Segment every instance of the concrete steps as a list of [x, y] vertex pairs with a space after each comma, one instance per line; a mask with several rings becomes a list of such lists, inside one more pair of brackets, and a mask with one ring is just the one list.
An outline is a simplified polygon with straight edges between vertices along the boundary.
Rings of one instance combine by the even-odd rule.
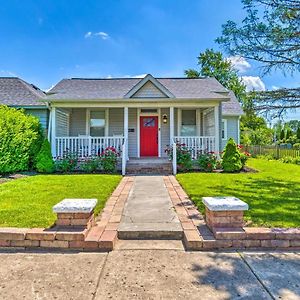
[[126, 168], [126, 173], [130, 175], [143, 175], [147, 174], [164, 175], [172, 174], [172, 164], [168, 159], [162, 158], [145, 158], [133, 159], [131, 158], [128, 162]]
[[175, 223], [123, 223], [119, 225], [118, 232], [118, 238], [122, 240], [136, 240], [140, 239], [145, 240], [182, 240], [183, 236], [183, 230], [180, 223]]

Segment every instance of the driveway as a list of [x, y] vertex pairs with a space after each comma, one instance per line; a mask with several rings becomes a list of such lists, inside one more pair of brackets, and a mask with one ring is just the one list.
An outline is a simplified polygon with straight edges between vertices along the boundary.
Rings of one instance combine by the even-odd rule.
[[22, 253], [6, 252], [0, 253], [0, 299], [128, 299], [300, 299], [300, 253], [267, 252], [187, 252], [180, 250], [117, 250], [110, 253], [32, 253], [26, 252]]

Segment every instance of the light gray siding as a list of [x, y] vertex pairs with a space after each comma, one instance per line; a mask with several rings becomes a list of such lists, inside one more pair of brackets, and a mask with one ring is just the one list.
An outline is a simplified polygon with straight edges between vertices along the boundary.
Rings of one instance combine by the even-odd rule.
[[124, 134], [124, 109], [122, 108], [110, 108], [109, 111], [109, 136], [115, 136], [115, 135], [119, 136]]
[[222, 119], [227, 120], [227, 139], [222, 139], [222, 148], [223, 150], [226, 145], [227, 141], [230, 137], [234, 139], [237, 144], [238, 142], [239, 133], [238, 131], [239, 125], [238, 127], [239, 117], [237, 116], [223, 116]]
[[129, 130], [128, 137], [128, 153], [129, 157], [137, 157], [137, 109], [135, 108], [129, 108], [128, 115], [128, 126]]
[[70, 136], [86, 135], [86, 109], [84, 108], [73, 108], [70, 115]]
[[148, 82], [137, 91], [132, 97], [133, 98], [150, 98], [148, 97], [155, 98], [166, 98], [166, 95], [159, 90], [153, 83], [148, 81]]
[[212, 109], [208, 109], [203, 112], [204, 125], [204, 136], [214, 136], [215, 134], [214, 129], [215, 131], [214, 122], [214, 110]]
[[[170, 125], [169, 120], [170, 120], [169, 116], [170, 112], [170, 109], [166, 108], [162, 108], [161, 111], [161, 118], [165, 113], [168, 117], [168, 121], [167, 124], [164, 124], [161, 119], [161, 155], [162, 157], [166, 157], [167, 156], [164, 150], [166, 149], [167, 145], [171, 144], [170, 143]], [[175, 122], [174, 122], [175, 124], [177, 123]]]
[[56, 112], [56, 136], [60, 137], [64, 137], [69, 136], [69, 112], [65, 110], [59, 109], [57, 109]]
[[43, 109], [37, 109], [31, 108], [33, 109], [25, 109], [25, 113], [28, 114], [32, 115], [38, 118], [39, 119], [41, 124], [44, 129], [47, 129], [48, 127], [49, 116], [49, 112], [47, 108]]

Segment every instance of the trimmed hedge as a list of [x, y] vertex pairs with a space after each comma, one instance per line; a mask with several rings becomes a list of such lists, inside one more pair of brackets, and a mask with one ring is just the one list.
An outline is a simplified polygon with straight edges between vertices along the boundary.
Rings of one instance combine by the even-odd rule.
[[54, 160], [53, 162], [51, 151], [51, 147], [49, 141], [46, 139], [44, 139], [43, 143], [39, 152], [36, 158], [36, 170], [41, 173], [50, 173], [54, 172]]
[[43, 139], [42, 129], [38, 118], [30, 115], [26, 115], [23, 110], [12, 108], [2, 105], [0, 105], [0, 174], [10, 173], [29, 170], [33, 168], [35, 163], [35, 159], [40, 149]]

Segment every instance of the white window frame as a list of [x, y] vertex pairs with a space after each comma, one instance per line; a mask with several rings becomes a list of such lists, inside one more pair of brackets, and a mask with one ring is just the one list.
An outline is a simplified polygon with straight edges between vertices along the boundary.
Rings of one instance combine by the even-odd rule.
[[221, 134], [222, 140], [227, 140], [228, 136], [227, 131], [227, 119], [222, 119], [222, 121], [220, 122], [224, 123], [224, 138], [223, 138], [222, 134], [222, 130], [223, 124], [221, 127]]
[[195, 108], [191, 107], [192, 108], [177, 108], [177, 136], [181, 136], [182, 120], [182, 111], [187, 110], [195, 110], [196, 116], [196, 125], [195, 123], [196, 129], [196, 136], [200, 136], [201, 130], [201, 111], [199, 108]]
[[86, 111], [86, 135], [89, 136], [90, 136], [90, 119], [91, 111], [104, 111], [105, 113], [105, 124], [104, 133], [104, 137], [107, 137], [109, 132], [109, 108], [88, 108]]

